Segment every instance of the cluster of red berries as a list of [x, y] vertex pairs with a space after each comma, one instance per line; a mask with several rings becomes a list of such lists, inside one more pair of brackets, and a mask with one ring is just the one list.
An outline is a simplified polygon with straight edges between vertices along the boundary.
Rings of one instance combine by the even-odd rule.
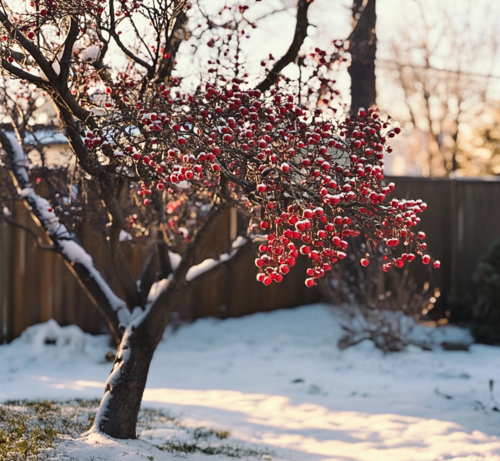
[[[121, 130], [122, 155], [115, 156], [116, 160], [134, 168], [146, 185], [141, 189], [145, 205], [152, 203], [146, 192], [154, 185], [161, 191], [166, 187], [174, 193], [194, 189], [213, 192], [221, 188], [221, 175], [225, 177], [234, 197], [251, 202], [261, 210], [260, 228], [269, 233], [267, 245], [261, 246], [261, 255], [256, 262], [261, 271], [257, 278], [267, 284], [280, 281], [293, 265], [299, 252], [307, 256], [313, 263], [305, 283], [309, 286], [331, 268], [331, 264], [345, 257], [348, 244], [346, 238], [360, 235], [365, 237], [373, 248], [383, 245], [387, 252], [383, 268], [400, 267], [420, 254], [425, 264], [431, 260], [424, 252], [427, 245], [410, 230], [421, 220], [417, 215], [427, 207], [421, 200], [393, 200], [386, 204], [386, 196], [394, 190], [394, 184], [384, 184], [383, 161], [384, 152], [391, 152], [386, 140], [398, 134], [401, 130], [380, 119], [376, 109], [362, 110], [356, 115], [333, 121], [322, 114], [321, 110], [310, 111], [298, 103], [293, 96], [275, 88], [264, 94], [258, 90], [245, 90], [243, 80], [235, 78], [228, 82], [221, 80], [216, 84], [206, 84], [192, 94], [184, 94], [163, 84], [152, 87], [142, 100], [133, 100], [134, 92], [130, 91], [128, 121], [135, 110], [137, 123], [128, 130]], [[103, 137], [85, 138], [88, 145], [97, 146]], [[395, 249], [401, 244], [408, 247], [405, 253], [395, 257]], [[366, 256], [360, 263], [367, 265], [369, 260]], [[131, 134], [137, 126], [140, 134]]]

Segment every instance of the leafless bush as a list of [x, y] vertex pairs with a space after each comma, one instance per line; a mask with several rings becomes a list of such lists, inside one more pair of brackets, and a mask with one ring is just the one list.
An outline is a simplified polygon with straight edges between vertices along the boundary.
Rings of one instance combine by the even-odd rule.
[[337, 265], [329, 277], [320, 285], [325, 300], [342, 311], [342, 326], [344, 333], [338, 344], [339, 348], [343, 349], [357, 344], [366, 339], [370, 339], [375, 345], [385, 353], [403, 350], [406, 346], [413, 344], [428, 349], [426, 345], [417, 339], [412, 334], [417, 322], [432, 306], [439, 294], [438, 289], [434, 289], [428, 280], [420, 287], [412, 275], [409, 266], [385, 273], [378, 264], [371, 264], [366, 269], [359, 264], [359, 255], [353, 254], [341, 265]]

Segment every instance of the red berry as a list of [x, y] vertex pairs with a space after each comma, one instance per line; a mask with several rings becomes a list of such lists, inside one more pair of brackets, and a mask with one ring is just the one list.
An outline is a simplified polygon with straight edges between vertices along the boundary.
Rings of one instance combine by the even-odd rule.
[[369, 264], [369, 260], [364, 258], [362, 258], [360, 262], [362, 263], [360, 264], [364, 267], [367, 267]]
[[431, 261], [431, 257], [428, 255], [424, 255], [422, 258], [422, 260], [423, 264], [427, 264]]
[[304, 245], [300, 247], [300, 253], [304, 255], [308, 255], [311, 251], [311, 248], [309, 246], [305, 245]]

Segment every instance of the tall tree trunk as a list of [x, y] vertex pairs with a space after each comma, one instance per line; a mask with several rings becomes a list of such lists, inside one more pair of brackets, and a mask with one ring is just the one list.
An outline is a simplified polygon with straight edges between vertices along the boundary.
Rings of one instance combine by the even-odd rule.
[[350, 52], [352, 60], [348, 71], [351, 78], [351, 105], [350, 114], [356, 114], [361, 107], [367, 109], [376, 103], [376, 84], [375, 69], [376, 47], [376, 0], [353, 0], [353, 16], [355, 23], [354, 28], [349, 38], [350, 44]]
[[136, 428], [138, 415], [151, 361], [158, 342], [151, 339], [146, 330], [140, 324], [138, 328], [131, 327], [127, 329], [119, 346], [110, 376], [107, 381], [104, 395], [94, 422], [93, 430], [103, 433], [118, 439], [136, 439]]

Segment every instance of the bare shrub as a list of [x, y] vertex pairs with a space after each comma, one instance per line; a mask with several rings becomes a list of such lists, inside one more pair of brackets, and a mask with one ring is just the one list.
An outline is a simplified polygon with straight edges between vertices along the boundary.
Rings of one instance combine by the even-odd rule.
[[325, 279], [320, 286], [324, 299], [341, 310], [343, 335], [338, 344], [339, 348], [343, 349], [357, 344], [366, 339], [370, 340], [385, 353], [399, 351], [412, 344], [428, 349], [428, 345], [414, 337], [413, 332], [418, 320], [431, 309], [439, 292], [428, 280], [420, 286], [412, 275], [409, 266], [385, 273], [378, 264], [372, 264], [368, 267], [362, 267], [359, 263], [359, 251], [344, 260], [343, 264], [335, 266], [329, 278]]

